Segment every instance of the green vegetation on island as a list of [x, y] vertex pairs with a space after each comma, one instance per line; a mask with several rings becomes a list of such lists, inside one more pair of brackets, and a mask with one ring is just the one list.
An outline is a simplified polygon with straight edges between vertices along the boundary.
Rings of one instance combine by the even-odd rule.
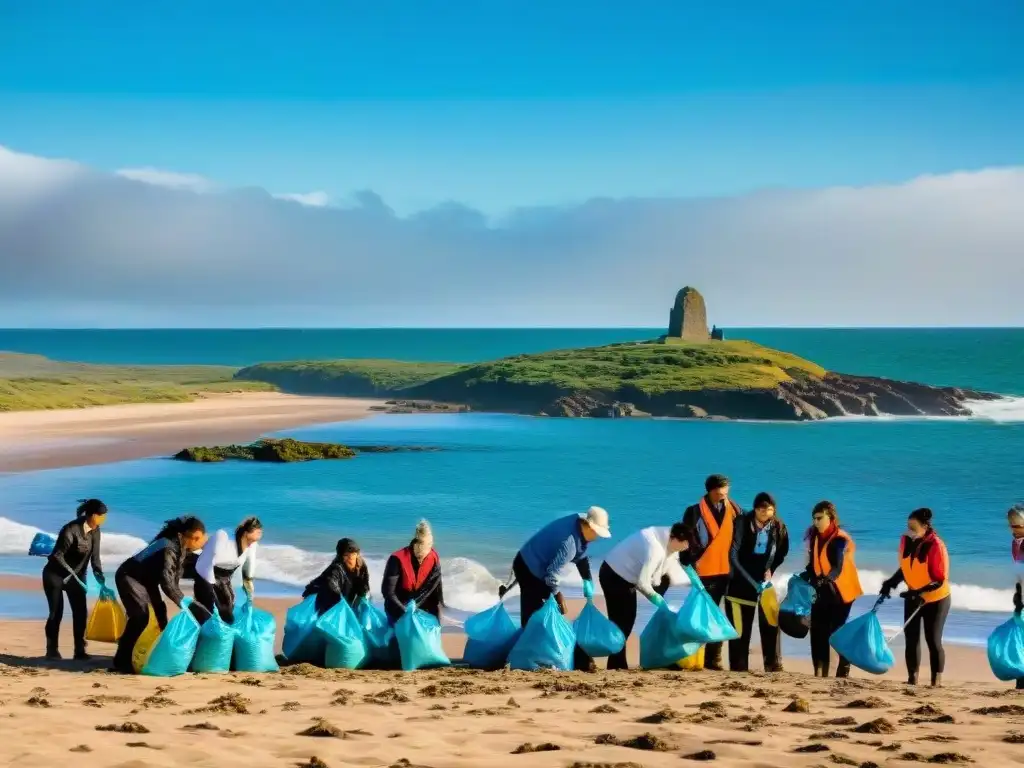
[[200, 446], [183, 449], [172, 457], [177, 460], [201, 463], [213, 463], [234, 460], [280, 463], [302, 462], [315, 460], [348, 459], [362, 453], [431, 452], [439, 452], [440, 448], [429, 446], [404, 446], [374, 445], [352, 446], [334, 443], [301, 441], [291, 438], [263, 438], [249, 445]]
[[235, 379], [252, 382], [270, 382], [286, 391], [303, 394], [342, 395], [350, 397], [385, 397], [461, 370], [462, 366], [456, 364], [365, 359], [302, 361], [260, 364], [241, 369]]

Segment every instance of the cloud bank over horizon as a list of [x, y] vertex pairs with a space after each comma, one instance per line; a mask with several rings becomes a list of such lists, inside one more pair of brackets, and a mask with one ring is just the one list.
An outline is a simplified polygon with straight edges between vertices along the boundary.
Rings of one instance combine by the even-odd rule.
[[0, 326], [407, 326], [663, 326], [676, 289], [696, 285], [708, 300], [711, 322], [726, 326], [1024, 325], [1024, 167], [998, 168], [918, 178], [896, 185], [765, 191], [727, 199], [593, 199], [571, 206], [520, 208], [495, 221], [466, 204], [450, 203], [401, 218], [373, 191], [356, 192], [351, 203], [339, 207], [323, 191], [271, 193], [260, 189], [226, 190], [199, 175], [142, 167], [104, 174], [73, 162], [20, 154], [0, 146]]

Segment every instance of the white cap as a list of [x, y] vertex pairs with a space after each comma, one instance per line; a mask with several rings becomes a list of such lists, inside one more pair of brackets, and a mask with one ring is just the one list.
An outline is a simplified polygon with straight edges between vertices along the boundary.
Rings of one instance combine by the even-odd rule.
[[597, 506], [591, 506], [586, 513], [579, 514], [579, 518], [589, 526], [599, 538], [611, 538], [609, 526], [609, 516], [606, 510]]

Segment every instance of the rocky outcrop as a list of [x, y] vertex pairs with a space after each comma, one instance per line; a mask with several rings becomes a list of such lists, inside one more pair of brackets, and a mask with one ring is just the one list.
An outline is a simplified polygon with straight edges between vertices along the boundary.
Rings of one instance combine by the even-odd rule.
[[611, 402], [604, 402], [599, 398], [585, 394], [577, 393], [558, 398], [541, 409], [540, 415], [563, 417], [618, 418], [629, 418], [647, 416], [651, 415], [637, 409], [633, 404], [615, 401]]
[[235, 445], [185, 448], [174, 455], [172, 459], [200, 463], [216, 463], [233, 460], [279, 463], [301, 462], [319, 460], [349, 459], [360, 453], [437, 452], [440, 448], [429, 446], [400, 446], [378, 445], [349, 446], [335, 443], [309, 442], [288, 438], [280, 439], [265, 438], [248, 445]]
[[671, 338], [678, 338], [687, 341], [702, 342], [710, 340], [708, 328], [706, 305], [703, 296], [694, 288], [687, 286], [680, 290], [677, 295], [671, 312], [667, 336]]

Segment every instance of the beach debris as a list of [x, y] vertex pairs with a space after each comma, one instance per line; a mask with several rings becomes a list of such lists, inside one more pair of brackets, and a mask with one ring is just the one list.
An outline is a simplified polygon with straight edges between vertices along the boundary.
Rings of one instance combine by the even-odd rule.
[[263, 685], [263, 681], [256, 677], [251, 676], [247, 676], [237, 680], [237, 684], [242, 685], [254, 687], [259, 687]]
[[81, 702], [83, 706], [95, 708], [102, 708], [108, 704], [125, 704], [130, 703], [134, 700], [128, 696], [101, 694], [84, 698]]
[[711, 750], [706, 749], [700, 751], [682, 756], [682, 759], [697, 761], [713, 761], [717, 759], [717, 756], [715, 752]]
[[590, 762], [578, 762], [571, 763], [569, 768], [645, 768], [642, 764], [631, 762], [604, 762], [600, 763]]
[[294, 701], [288, 701], [283, 703], [281, 707], [282, 711], [295, 711], [300, 710], [301, 706], [300, 702]]
[[822, 725], [833, 726], [853, 726], [858, 724], [855, 718], [851, 716], [845, 716], [843, 717], [828, 719], [822, 721]]
[[833, 753], [830, 757], [830, 762], [838, 765], [853, 766], [860, 766], [859, 762], [851, 758], [844, 755]]
[[183, 714], [189, 715], [202, 714], [237, 714], [246, 715], [250, 714], [249, 707], [252, 702], [247, 698], [235, 693], [220, 696], [212, 700], [205, 706], [185, 711]]
[[172, 706], [177, 706], [177, 702], [169, 698], [158, 693], [143, 699], [142, 704], [143, 708], [160, 708]]
[[896, 733], [896, 727], [888, 720], [884, 718], [878, 718], [874, 720], [866, 722], [854, 728], [854, 732], [864, 734], [891, 734]]
[[1024, 744], [1024, 733], [1013, 731], [1003, 736], [1002, 741], [1011, 744]]
[[93, 751], [91, 747], [85, 744], [81, 744], [76, 746], [69, 749], [70, 752], [75, 753], [90, 753]]
[[533, 689], [542, 691], [542, 698], [553, 697], [562, 693], [565, 698], [602, 699], [608, 698], [608, 694], [605, 688], [589, 682], [561, 679], [542, 680], [533, 685]]
[[420, 764], [414, 764], [406, 758], [399, 758], [396, 762], [391, 764], [388, 768], [430, 768], [432, 767]]
[[889, 704], [883, 699], [873, 696], [857, 699], [851, 701], [845, 705], [845, 708], [852, 709], [882, 709], [889, 708]]
[[590, 710], [590, 714], [614, 714], [620, 712], [617, 708], [610, 704], [602, 704]]
[[505, 707], [512, 709], [519, 709], [520, 706], [514, 697], [510, 697], [507, 701]]
[[182, 730], [191, 731], [220, 731], [219, 726], [209, 722], [201, 722], [199, 723], [182, 725]]
[[789, 713], [797, 713], [806, 714], [810, 713], [810, 706], [806, 699], [800, 698], [794, 698], [784, 709], [783, 711]]
[[931, 734], [919, 738], [918, 740], [937, 743], [949, 743], [959, 741], [958, 737], [946, 734]]
[[830, 747], [824, 744], [816, 743], [805, 745], [796, 747], [793, 751], [795, 753], [817, 753], [830, 751]]
[[31, 707], [44, 708], [49, 708], [52, 706], [48, 699], [44, 695], [36, 694], [26, 700], [26, 705]]
[[932, 764], [968, 764], [974, 762], [969, 756], [960, 753], [952, 752], [939, 753], [931, 756], [926, 756], [913, 752], [907, 752], [900, 755], [898, 759], [903, 761], [912, 762], [920, 762]]
[[328, 768], [327, 763], [318, 757], [314, 755], [307, 760], [296, 764], [296, 768]]
[[1024, 705], [1009, 704], [1005, 705], [984, 707], [972, 710], [973, 714], [992, 716], [1024, 716]]
[[535, 745], [528, 742], [520, 745], [513, 750], [510, 754], [526, 754], [540, 752], [560, 751], [561, 747], [552, 743], [543, 743]]
[[127, 742], [125, 746], [131, 748], [144, 748], [146, 749], [161, 750], [165, 747], [157, 745], [152, 745], [147, 742], [143, 741], [137, 742]]
[[612, 734], [603, 734], [596, 737], [595, 743], [601, 745], [620, 746], [639, 750], [665, 752], [674, 750], [673, 746], [658, 736], [652, 733], [645, 733], [640, 735], [628, 738], [620, 738]]
[[325, 720], [317, 718], [311, 726], [297, 733], [297, 735], [302, 736], [324, 738], [345, 738], [345, 732], [341, 729]]
[[844, 740], [850, 738], [847, 734], [837, 731], [826, 731], [819, 733], [815, 733], [810, 736], [810, 740], [815, 741]]
[[661, 724], [667, 722], [682, 722], [683, 716], [678, 712], [670, 708], [666, 708], [652, 714], [639, 718], [636, 722], [647, 724]]
[[94, 730], [101, 732], [108, 732], [126, 734], [146, 734], [150, 733], [149, 729], [145, 726], [137, 722], [131, 721], [127, 721], [119, 724], [97, 725]]
[[699, 704], [698, 709], [702, 712], [716, 718], [724, 718], [728, 716], [727, 708], [725, 703], [719, 700], [705, 701]]
[[393, 687], [371, 694], [364, 695], [363, 699], [365, 703], [383, 706], [390, 706], [396, 703], [407, 703], [411, 701], [410, 697], [405, 693], [399, 689]]
[[757, 747], [762, 746], [764, 742], [760, 740], [724, 739], [713, 739], [705, 742], [710, 745], [729, 745], [753, 747]]

